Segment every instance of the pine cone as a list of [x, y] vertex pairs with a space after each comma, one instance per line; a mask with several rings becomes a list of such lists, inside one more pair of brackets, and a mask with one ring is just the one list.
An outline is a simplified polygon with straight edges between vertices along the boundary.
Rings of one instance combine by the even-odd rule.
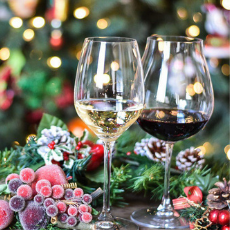
[[150, 159], [157, 162], [164, 162], [166, 158], [166, 149], [165, 142], [156, 138], [153, 137], [149, 139], [143, 139], [142, 138], [141, 143], [136, 143], [135, 147], [134, 148], [134, 152], [143, 156], [147, 156]]
[[207, 197], [207, 202], [208, 206], [212, 209], [222, 209], [228, 207], [229, 204], [230, 206], [230, 181], [227, 182], [225, 178], [222, 180], [225, 182], [216, 182], [215, 185], [219, 188], [214, 188], [209, 190], [208, 192], [209, 194]]
[[203, 154], [198, 154], [200, 153], [200, 149], [195, 149], [194, 147], [190, 147], [190, 149], [185, 149], [187, 150], [181, 151], [179, 152], [176, 158], [176, 164], [179, 169], [180, 170], [184, 171], [188, 171], [193, 167], [198, 168], [202, 168], [205, 161], [203, 157]]

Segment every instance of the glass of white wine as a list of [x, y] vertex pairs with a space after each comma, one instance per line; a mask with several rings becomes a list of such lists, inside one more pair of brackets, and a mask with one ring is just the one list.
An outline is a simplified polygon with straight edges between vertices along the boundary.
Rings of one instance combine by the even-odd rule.
[[77, 69], [75, 84], [74, 97], [75, 107], [77, 112], [80, 117], [104, 143], [104, 185], [103, 208], [95, 225], [95, 229], [127, 229], [134, 230], [139, 228], [135, 224], [127, 220], [121, 218], [113, 217], [110, 211], [110, 185], [111, 169], [112, 153], [115, 142], [119, 136], [133, 124], [139, 116], [143, 108], [144, 100], [144, 89], [143, 70], [138, 45], [136, 40], [131, 38], [113, 37], [92, 37], [85, 39]]

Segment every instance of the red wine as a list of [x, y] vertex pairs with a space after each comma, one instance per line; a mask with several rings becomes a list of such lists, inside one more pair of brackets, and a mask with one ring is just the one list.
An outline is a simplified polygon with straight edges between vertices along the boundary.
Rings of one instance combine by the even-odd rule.
[[161, 140], [172, 141], [172, 142], [182, 140], [191, 136], [198, 132], [204, 127], [208, 120], [208, 116], [202, 113], [193, 111], [184, 110], [168, 109], [164, 109], [159, 108], [155, 109], [150, 109], [144, 110], [140, 116], [137, 121], [143, 130]]

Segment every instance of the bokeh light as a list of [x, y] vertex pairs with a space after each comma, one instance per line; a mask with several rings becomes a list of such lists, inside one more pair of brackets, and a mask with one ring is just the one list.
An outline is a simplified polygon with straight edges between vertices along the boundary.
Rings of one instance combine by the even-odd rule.
[[88, 8], [86, 7], [80, 7], [76, 9], [75, 9], [74, 13], [74, 17], [78, 19], [82, 19], [88, 16], [90, 12]]
[[181, 7], [179, 9], [178, 7], [177, 13], [178, 17], [183, 20], [187, 19], [188, 15], [187, 10], [185, 8]]
[[230, 149], [230, 145], [226, 145], [224, 149], [224, 151], [227, 155], [227, 153]]
[[45, 19], [42, 17], [36, 17], [32, 19], [32, 25], [36, 28], [42, 28], [45, 24]]
[[0, 49], [0, 59], [4, 61], [8, 59], [10, 56], [10, 52], [9, 48], [5, 47], [4, 47]]
[[47, 61], [48, 66], [54, 68], [59, 68], [61, 66], [62, 62], [60, 58], [56, 56], [52, 56], [54, 57], [50, 57]]
[[194, 96], [195, 95], [194, 86], [193, 84], [189, 84], [186, 88], [186, 92], [191, 96]]
[[230, 74], [230, 65], [226, 64], [224, 64], [221, 68], [222, 73], [226, 76], [229, 76]]
[[227, 157], [230, 161], [230, 150], [229, 149], [227, 153]]
[[28, 29], [24, 31], [23, 35], [23, 39], [26, 41], [31, 41], [34, 37], [35, 34], [33, 30], [32, 29]]
[[113, 71], [117, 71], [119, 69], [119, 65], [118, 62], [114, 61], [111, 63], [111, 68]]
[[230, 10], [230, 1], [228, 0], [222, 0], [221, 3], [221, 4], [223, 7], [224, 8], [227, 10]]
[[23, 24], [23, 22], [21, 18], [17, 17], [12, 17], [9, 22], [10, 25], [14, 28], [20, 28]]
[[110, 80], [110, 76], [107, 74], [96, 74], [94, 77], [94, 83], [95, 81], [96, 85], [100, 85], [99, 86], [104, 84], [108, 84]]
[[200, 149], [201, 151], [200, 150], [199, 155], [204, 155], [206, 152], [206, 148], [204, 146], [200, 146], [195, 149]]
[[193, 21], [196, 23], [200, 22], [202, 19], [202, 14], [199, 12], [198, 12], [194, 14], [193, 17]]
[[218, 59], [213, 57], [214, 58], [210, 58], [210, 65], [214, 68], [216, 68], [219, 64], [219, 60]]
[[200, 30], [198, 26], [196, 25], [192, 25], [186, 29], [186, 34], [187, 36], [196, 37], [200, 34]]
[[203, 92], [203, 87], [201, 83], [200, 82], [196, 82], [194, 85], [194, 89], [195, 93], [200, 94]]
[[109, 23], [108, 19], [102, 18], [103, 19], [99, 19], [97, 22], [97, 27], [100, 29], [106, 29], [108, 27]]

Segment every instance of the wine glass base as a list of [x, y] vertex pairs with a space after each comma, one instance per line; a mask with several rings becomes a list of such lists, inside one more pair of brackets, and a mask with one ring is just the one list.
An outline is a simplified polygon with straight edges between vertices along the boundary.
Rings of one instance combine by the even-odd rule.
[[95, 222], [94, 227], [93, 229], [98, 230], [139, 230], [139, 227], [135, 224], [129, 220], [121, 218], [115, 218], [115, 220], [113, 221], [99, 221]]
[[155, 208], [152, 208], [148, 209], [144, 209], [138, 210], [132, 213], [131, 218], [131, 220], [139, 226], [143, 227], [165, 229], [180, 229], [189, 228], [189, 224], [187, 220], [186, 219], [182, 217], [170, 216], [161, 216], [157, 215], [157, 209]]

